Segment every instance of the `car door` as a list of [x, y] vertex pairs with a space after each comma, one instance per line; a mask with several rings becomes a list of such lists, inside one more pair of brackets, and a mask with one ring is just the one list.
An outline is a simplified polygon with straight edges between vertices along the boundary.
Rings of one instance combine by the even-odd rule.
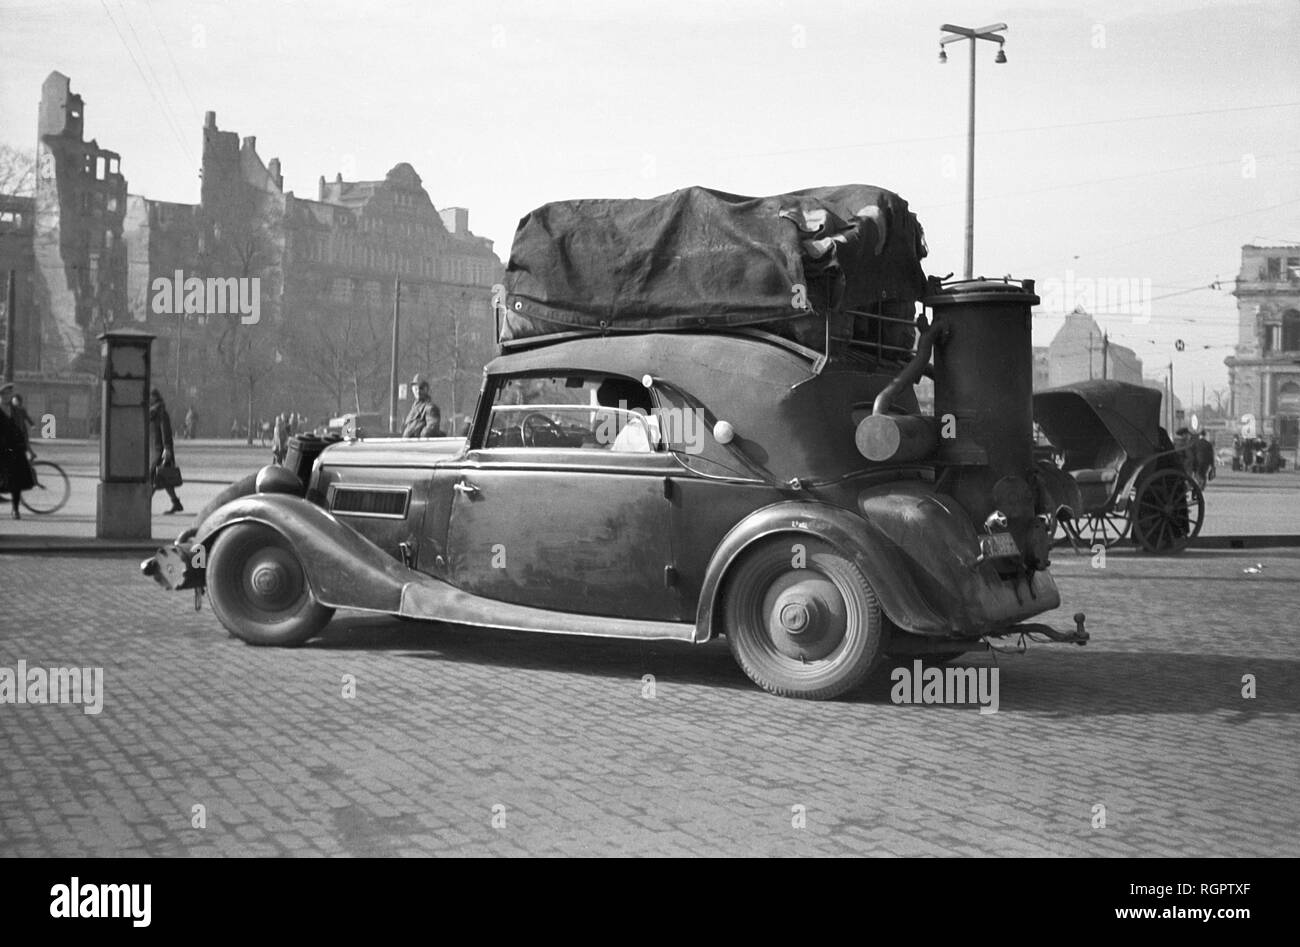
[[514, 417], [545, 412], [560, 434], [528, 436], [518, 437], [484, 438], [484, 445], [435, 470], [433, 494], [450, 497], [444, 551], [446, 577], [459, 588], [492, 599], [554, 610], [648, 620], [679, 620], [681, 598], [673, 582], [668, 476], [678, 468], [671, 454], [660, 451], [634, 452], [614, 450], [584, 429], [598, 411], [580, 400], [572, 406], [526, 405], [502, 409], [512, 433]]

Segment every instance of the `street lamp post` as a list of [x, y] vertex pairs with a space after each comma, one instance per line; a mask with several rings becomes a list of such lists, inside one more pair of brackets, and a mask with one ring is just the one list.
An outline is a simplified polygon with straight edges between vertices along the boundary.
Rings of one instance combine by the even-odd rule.
[[399, 346], [400, 300], [401, 284], [399, 276], [395, 280], [391, 341], [389, 395], [389, 434], [398, 434], [397, 425], [398, 368]]
[[976, 29], [945, 24], [940, 27], [946, 35], [941, 36], [940, 63], [946, 63], [947, 57], [945, 48], [948, 43], [971, 40], [967, 158], [967, 189], [965, 235], [965, 255], [964, 278], [973, 279], [973, 207], [975, 128], [975, 54], [976, 40], [996, 41], [1000, 46], [994, 62], [1003, 63], [1007, 62], [1003, 47], [1006, 38], [997, 31], [1006, 31], [1006, 23], [998, 23]]

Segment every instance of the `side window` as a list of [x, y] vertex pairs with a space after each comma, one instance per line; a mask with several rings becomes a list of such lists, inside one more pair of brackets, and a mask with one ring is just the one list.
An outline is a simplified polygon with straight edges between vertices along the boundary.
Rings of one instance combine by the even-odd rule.
[[489, 428], [483, 445], [488, 448], [501, 447], [551, 449], [559, 448], [641, 452], [660, 450], [659, 426], [650, 392], [637, 382], [620, 376], [586, 375], [526, 376], [505, 379], [496, 386], [489, 418]]

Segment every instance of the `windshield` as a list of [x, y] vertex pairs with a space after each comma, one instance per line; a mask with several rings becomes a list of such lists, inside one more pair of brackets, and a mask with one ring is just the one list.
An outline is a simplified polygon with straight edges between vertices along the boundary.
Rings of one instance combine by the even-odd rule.
[[569, 375], [549, 377], [508, 378], [497, 388], [490, 413], [485, 447], [566, 448], [640, 452], [659, 450], [662, 440], [650, 393], [638, 383], [617, 376], [595, 375]]

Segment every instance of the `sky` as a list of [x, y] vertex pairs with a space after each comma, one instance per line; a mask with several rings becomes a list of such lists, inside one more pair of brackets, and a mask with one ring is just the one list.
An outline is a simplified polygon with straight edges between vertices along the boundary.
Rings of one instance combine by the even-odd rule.
[[1132, 287], [1129, 304], [1097, 315], [1113, 341], [1134, 348], [1152, 376], [1172, 360], [1179, 397], [1225, 388], [1238, 317], [1231, 289], [1245, 244], [1300, 243], [1300, 4], [1293, 0], [1041, 0], [1019, 4], [917, 0], [596, 0], [356, 2], [337, 0], [0, 0], [0, 143], [33, 149], [40, 87], [49, 71], [63, 71], [86, 102], [86, 136], [121, 154], [130, 192], [156, 199], [198, 203], [202, 113], [214, 109], [221, 129], [256, 136], [262, 159], [281, 158], [286, 188], [314, 199], [319, 176], [378, 180], [399, 161], [412, 163], [437, 206], [468, 206], [472, 230], [493, 240], [504, 261], [519, 217], [547, 201], [583, 197], [648, 197], [695, 184], [753, 196], [850, 181], [883, 186], [905, 197], [927, 231], [930, 274], [962, 273], [970, 42], [951, 45], [947, 65], [938, 63], [940, 26], [1006, 23], [1006, 64], [995, 64], [996, 44], [977, 44], [975, 274], [1035, 279], [1055, 291], [1035, 313], [1035, 343], [1047, 344], [1076, 293], [1091, 286]]

